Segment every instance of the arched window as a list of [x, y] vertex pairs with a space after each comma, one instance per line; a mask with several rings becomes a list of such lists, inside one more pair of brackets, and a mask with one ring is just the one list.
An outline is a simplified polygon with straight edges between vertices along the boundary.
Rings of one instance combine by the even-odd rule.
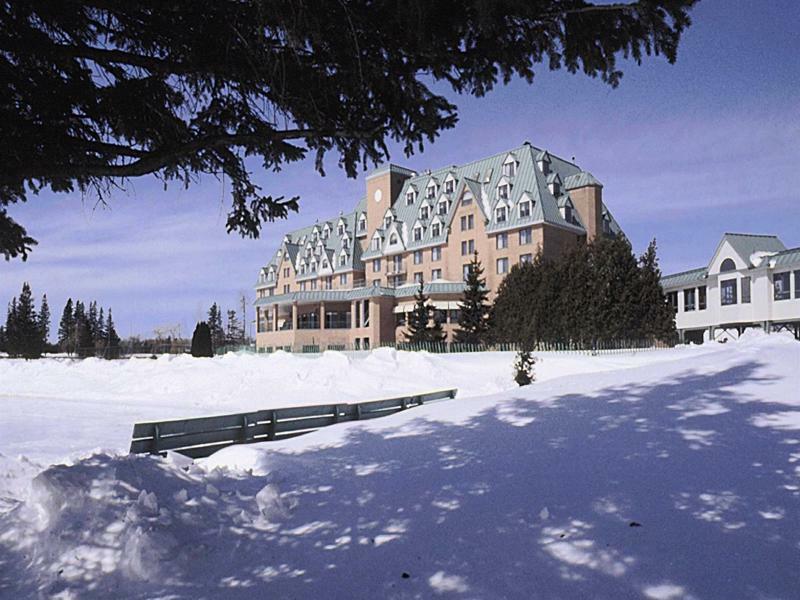
[[734, 261], [730, 258], [726, 258], [721, 264], [720, 268], [720, 272], [724, 272], [735, 271], [736, 267]]

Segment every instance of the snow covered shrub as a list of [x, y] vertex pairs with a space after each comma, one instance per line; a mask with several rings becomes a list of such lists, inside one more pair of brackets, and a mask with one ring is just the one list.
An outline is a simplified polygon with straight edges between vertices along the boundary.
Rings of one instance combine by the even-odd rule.
[[514, 379], [519, 386], [523, 386], [528, 385], [535, 380], [534, 365], [536, 361], [529, 350], [520, 350], [517, 354], [514, 364], [514, 370], [515, 374]]

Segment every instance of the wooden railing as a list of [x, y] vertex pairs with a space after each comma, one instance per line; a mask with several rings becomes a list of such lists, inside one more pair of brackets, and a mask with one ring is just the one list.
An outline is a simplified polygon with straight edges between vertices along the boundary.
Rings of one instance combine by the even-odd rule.
[[134, 425], [130, 453], [159, 453], [172, 450], [191, 458], [202, 458], [230, 445], [286, 439], [314, 431], [323, 427], [342, 422], [382, 417], [435, 400], [455, 397], [457, 389], [446, 389], [419, 394], [352, 404], [330, 404], [269, 409], [242, 413], [167, 421], [138, 423]]

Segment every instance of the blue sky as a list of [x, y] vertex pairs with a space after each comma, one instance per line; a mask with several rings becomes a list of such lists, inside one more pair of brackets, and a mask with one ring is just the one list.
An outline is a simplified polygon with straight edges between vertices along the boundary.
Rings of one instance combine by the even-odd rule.
[[[604, 199], [639, 252], [653, 236], [658, 240], [662, 270], [666, 273], [704, 265], [724, 231], [778, 234], [787, 246], [800, 246], [800, 8], [794, 0], [702, 0], [693, 12], [694, 25], [685, 33], [675, 66], [656, 56], [639, 65], [624, 64], [625, 76], [617, 90], [581, 75], [539, 70], [532, 87], [518, 80], [481, 99], [450, 96], [460, 109], [460, 122], [421, 153], [408, 158], [394, 147], [391, 161], [418, 170], [465, 162], [516, 146], [525, 140], [578, 163], [604, 183]], [[100, 207], [92, 197], [44, 193], [9, 211], [41, 242], [27, 262], [0, 262], [0, 301], [6, 303], [29, 280], [38, 299], [47, 292], [55, 327], [67, 296], [112, 306], [120, 335], [152, 335], [153, 327], [179, 324], [188, 334], [214, 300], [226, 308], [238, 307], [241, 293], [252, 300], [255, 277], [286, 231], [351, 209], [364, 191], [364, 179], [348, 180], [330, 156], [324, 179], [314, 172], [311, 160], [257, 177], [268, 194], [301, 195], [301, 212], [287, 220], [266, 226], [260, 240], [245, 240], [223, 231], [230, 200], [224, 184], [209, 177], [186, 190], [174, 183], [166, 189], [155, 179], [136, 180]]]

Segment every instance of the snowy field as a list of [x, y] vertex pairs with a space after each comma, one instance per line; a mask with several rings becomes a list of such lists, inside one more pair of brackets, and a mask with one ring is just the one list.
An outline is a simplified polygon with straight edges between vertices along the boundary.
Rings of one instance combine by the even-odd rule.
[[[356, 357], [333, 353], [314, 358], [288, 355], [118, 361], [0, 361], [0, 597], [117, 598], [531, 598], [770, 599], [800, 597], [800, 343], [777, 335], [750, 337], [735, 343], [600, 357], [543, 353], [536, 384], [524, 389], [512, 386], [512, 354], [426, 355], [381, 350]], [[459, 397], [372, 421], [343, 424], [291, 440], [229, 448], [195, 464], [174, 454], [165, 459], [125, 456], [133, 421], [210, 414], [296, 404], [354, 401], [451, 386], [459, 388]]]

